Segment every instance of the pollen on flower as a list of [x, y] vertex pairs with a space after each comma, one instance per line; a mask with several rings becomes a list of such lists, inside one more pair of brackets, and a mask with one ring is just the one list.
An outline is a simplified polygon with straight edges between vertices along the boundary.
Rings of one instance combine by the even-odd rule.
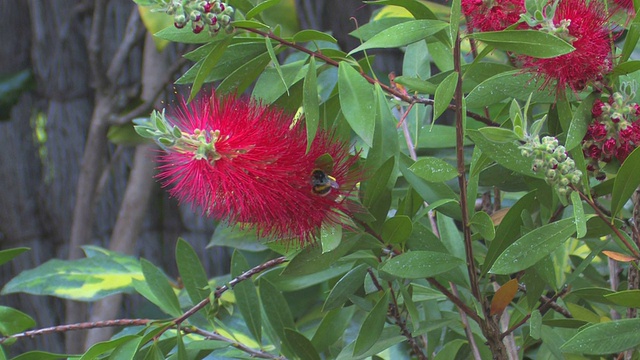
[[[357, 165], [357, 156], [350, 156], [348, 144], [339, 141], [325, 131], [318, 132], [308, 152], [306, 134], [302, 125], [292, 125], [293, 117], [277, 109], [264, 106], [248, 100], [229, 97], [221, 99], [212, 95], [198, 97], [188, 105], [183, 100], [177, 108], [167, 110], [167, 122], [181, 131], [182, 136], [159, 157], [159, 173], [157, 177], [164, 186], [168, 187], [171, 195], [200, 209], [203, 213], [230, 223], [255, 228], [260, 237], [273, 239], [298, 240], [301, 246], [313, 241], [322, 225], [344, 224], [345, 216], [350, 216], [349, 199], [362, 175], [362, 171]], [[333, 160], [333, 169], [323, 169], [331, 183], [326, 192], [320, 195], [314, 192], [311, 176], [317, 168], [316, 160], [327, 153]]]
[[546, 88], [555, 83], [557, 92], [563, 92], [567, 87], [576, 92], [583, 90], [588, 84], [601, 80], [604, 75], [610, 72], [612, 68], [610, 36], [610, 31], [607, 25], [609, 17], [602, 2], [581, 0], [564, 0], [559, 3], [552, 20], [555, 27], [559, 30], [566, 29], [564, 34], [559, 35], [571, 43], [575, 50], [569, 53], [556, 57], [543, 59], [526, 56], [519, 57], [525, 69], [540, 76], [542, 81], [542, 88]]
[[467, 27], [484, 32], [489, 31], [497, 31], [502, 30], [515, 23], [520, 19], [520, 14], [525, 13], [524, 0], [462, 0], [461, 4], [462, 12], [468, 19]]

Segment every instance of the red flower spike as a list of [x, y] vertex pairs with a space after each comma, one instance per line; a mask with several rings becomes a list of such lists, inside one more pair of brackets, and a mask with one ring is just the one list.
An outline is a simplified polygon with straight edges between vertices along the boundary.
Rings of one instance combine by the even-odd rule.
[[616, 139], [614, 138], [608, 138], [604, 143], [602, 149], [603, 153], [608, 156], [614, 155], [614, 153], [616, 150]]
[[604, 103], [599, 99], [597, 99], [594, 103], [592, 109], [592, 113], [593, 117], [598, 117], [603, 114], [603, 109]]
[[[515, 23], [520, 19], [520, 14], [525, 13], [524, 0], [462, 0], [461, 6], [463, 14], [468, 18], [468, 27], [484, 32], [487, 31], [497, 31], [502, 30]], [[526, 26], [522, 23], [521, 27]]]
[[607, 24], [609, 17], [602, 2], [581, 0], [562, 0], [556, 10], [553, 21], [556, 26], [560, 26], [563, 20], [571, 21], [568, 27], [569, 34], [573, 39], [572, 46], [576, 49], [567, 54], [552, 58], [543, 59], [524, 56], [519, 56], [525, 69], [538, 75], [543, 79], [542, 88], [546, 88], [555, 81], [557, 92], [563, 92], [568, 86], [575, 92], [581, 91], [588, 83], [601, 79], [603, 75], [611, 71], [612, 67], [611, 56], [610, 31]]
[[[348, 199], [362, 175], [362, 170], [356, 166], [357, 156], [349, 156], [348, 145], [319, 130], [308, 153], [305, 128], [299, 125], [291, 127], [292, 117], [279, 110], [233, 97], [219, 99], [213, 96], [199, 97], [187, 105], [183, 100], [180, 106], [167, 112], [167, 120], [182, 131], [183, 136], [173, 148], [159, 158], [160, 164], [158, 178], [164, 186], [171, 187], [169, 193], [183, 202], [188, 202], [210, 216], [222, 219], [231, 224], [253, 227], [261, 237], [287, 240], [298, 239], [300, 246], [314, 241], [322, 224], [334, 225], [343, 223], [345, 214], [350, 215]], [[315, 192], [312, 175], [319, 169], [315, 160], [328, 153], [334, 160], [333, 170], [320, 169], [326, 172], [329, 189], [323, 189], [322, 194]], [[191, 139], [199, 139], [196, 143], [187, 143]]]

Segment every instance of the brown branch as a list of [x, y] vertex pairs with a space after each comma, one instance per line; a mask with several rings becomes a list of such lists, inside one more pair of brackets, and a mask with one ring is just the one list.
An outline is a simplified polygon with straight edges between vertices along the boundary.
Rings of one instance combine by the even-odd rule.
[[[454, 96], [454, 102], [458, 105], [455, 110], [456, 128], [456, 153], [458, 176], [458, 182], [460, 190], [460, 202], [462, 227], [464, 239], [468, 273], [473, 296], [482, 304], [483, 300], [478, 283], [476, 267], [474, 260], [468, 209], [467, 202], [467, 189], [464, 146], [464, 122], [462, 110], [463, 97], [462, 82], [462, 76], [458, 76], [457, 84]], [[454, 46], [454, 70], [460, 75], [462, 74], [461, 70], [460, 49], [460, 38], [458, 33]]]
[[444, 286], [438, 282], [435, 278], [427, 278], [427, 280], [431, 285], [439, 290], [443, 294], [461, 310], [477, 323], [480, 324], [482, 320], [479, 315], [452, 293]]
[[[246, 271], [230, 281], [229, 283], [217, 288], [214, 294], [214, 298], [219, 299], [223, 293], [232, 288], [239, 283], [248, 279], [254, 275], [288, 261], [285, 257], [279, 257], [274, 259], [270, 260], [251, 269]], [[173, 320], [173, 324], [179, 325], [193, 315], [210, 303], [212, 297], [208, 297], [188, 310], [181, 316]], [[159, 337], [164, 331], [157, 334], [156, 337]]]
[[391, 284], [389, 284], [390, 292], [392, 301], [392, 305], [391, 314], [394, 317], [396, 324], [401, 330], [402, 335], [405, 337], [412, 350], [419, 359], [423, 360], [427, 360], [429, 358], [423, 352], [421, 348], [418, 344], [415, 338], [408, 329], [406, 325], [407, 325], [405, 320], [400, 313], [396, 295]]
[[[340, 63], [326, 56], [320, 52], [313, 51], [295, 43], [286, 40], [276, 35], [252, 28], [240, 27], [235, 28], [248, 31], [270, 39], [272, 39], [283, 45], [315, 57], [334, 67], [338, 67]], [[360, 73], [363, 78], [372, 84], [377, 84], [387, 93], [402, 100], [407, 103], [412, 104], [418, 103], [425, 105], [433, 105], [434, 101], [431, 99], [420, 97], [413, 95], [406, 94], [399, 90], [389, 86], [370, 76], [361, 71]], [[498, 127], [501, 125], [481, 115], [468, 111], [467, 110], [466, 116], [490, 126]], [[453, 104], [449, 104], [448, 109], [456, 111], [457, 106]]]
[[54, 326], [50, 327], [27, 331], [0, 338], [0, 344], [12, 339], [28, 338], [55, 333], [59, 333], [71, 331], [110, 327], [129, 326], [145, 326], [157, 320], [145, 319], [118, 319], [112, 320], [91, 322], [87, 322], [72, 324]]

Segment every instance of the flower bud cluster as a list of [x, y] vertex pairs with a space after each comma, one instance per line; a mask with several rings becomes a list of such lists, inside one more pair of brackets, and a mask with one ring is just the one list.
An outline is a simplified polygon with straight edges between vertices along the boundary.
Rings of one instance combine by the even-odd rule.
[[636, 92], [632, 89], [630, 93], [616, 92], [611, 95], [606, 103], [600, 100], [596, 100], [592, 108], [593, 121], [589, 126], [582, 142], [582, 147], [587, 163], [587, 169], [597, 180], [604, 180], [607, 176], [600, 168], [616, 159], [621, 164], [640, 143], [640, 106], [633, 101]]
[[166, 7], [166, 12], [174, 17], [174, 24], [176, 28], [182, 28], [191, 23], [192, 31], [197, 34], [203, 31], [206, 26], [211, 37], [217, 35], [222, 28], [227, 32], [232, 32], [231, 22], [234, 11], [232, 7], [221, 1], [217, 0], [170, 0]]
[[577, 185], [580, 181], [583, 173], [577, 169], [574, 160], [567, 156], [565, 147], [559, 144], [557, 138], [548, 136], [543, 137], [541, 142], [538, 136], [530, 138], [525, 144], [520, 146], [522, 155], [528, 157], [534, 157], [532, 169], [535, 172], [543, 172], [547, 183], [555, 187], [559, 195], [564, 196], [568, 195], [571, 191], [570, 184]]

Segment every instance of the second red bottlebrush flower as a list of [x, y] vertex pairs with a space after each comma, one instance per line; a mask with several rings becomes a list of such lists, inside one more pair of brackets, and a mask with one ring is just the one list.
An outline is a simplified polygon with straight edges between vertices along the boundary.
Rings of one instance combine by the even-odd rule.
[[[525, 56], [520, 56], [524, 69], [542, 76], [542, 87], [547, 87], [555, 81], [557, 92], [563, 92], [567, 87], [576, 92], [583, 90], [588, 84], [599, 80], [612, 69], [611, 48], [611, 32], [607, 25], [609, 17], [603, 4], [599, 1], [573, 0], [562, 0], [558, 5], [552, 18], [540, 21], [537, 27], [540, 31], [546, 31], [556, 35], [573, 45], [575, 50], [567, 54], [551, 58], [536, 58]], [[551, 8], [546, 8], [551, 12]]]
[[[224, 220], [233, 225], [253, 227], [261, 237], [273, 239], [298, 240], [301, 246], [313, 241], [322, 225], [342, 224], [349, 213], [348, 200], [361, 176], [361, 171], [356, 165], [357, 157], [349, 155], [349, 147], [326, 132], [319, 131], [308, 152], [306, 134], [302, 125], [294, 123], [293, 118], [280, 110], [235, 97], [219, 98], [213, 95], [200, 97], [188, 104], [184, 101], [167, 115], [156, 113], [147, 125], [140, 123], [136, 130], [143, 136], [150, 137], [148, 133], [157, 132], [153, 136], [166, 151], [159, 159], [160, 164], [158, 177], [162, 184], [170, 188], [170, 193], [181, 201], [191, 203], [210, 216]], [[332, 166], [317, 163], [322, 157], [334, 160]]]
[[520, 18], [520, 14], [525, 12], [524, 0], [462, 0], [461, 5], [462, 12], [467, 18], [468, 22], [467, 26], [472, 29], [478, 30], [483, 32], [490, 31], [500, 31], [517, 22]]

